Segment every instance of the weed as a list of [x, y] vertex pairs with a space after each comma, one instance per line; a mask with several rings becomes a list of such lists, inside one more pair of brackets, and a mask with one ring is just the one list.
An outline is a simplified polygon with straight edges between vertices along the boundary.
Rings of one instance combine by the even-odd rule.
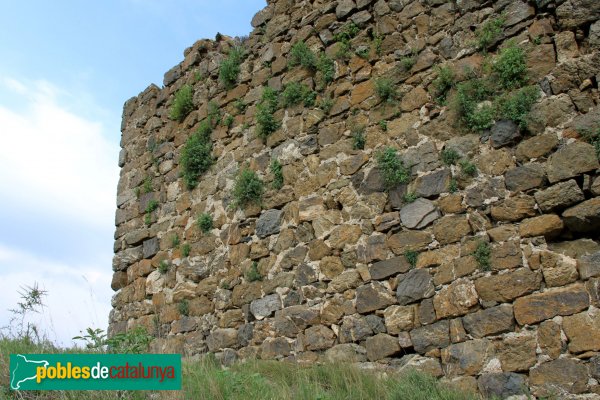
[[221, 112], [219, 106], [216, 102], [212, 101], [208, 101], [208, 109], [207, 113], [208, 115], [207, 119], [209, 124], [211, 128], [217, 127], [221, 122], [222, 117], [221, 116]]
[[413, 268], [416, 266], [419, 253], [416, 251], [412, 250], [408, 250], [404, 252], [404, 256], [407, 261]]
[[454, 74], [451, 68], [446, 66], [447, 67], [441, 67], [437, 69], [438, 76], [432, 83], [434, 90], [434, 95], [437, 102], [441, 104], [445, 103], [448, 92], [450, 91], [455, 84]]
[[141, 194], [141, 190], [139, 186], [134, 189], [134, 193], [137, 199], [139, 199], [139, 198]]
[[400, 184], [408, 182], [410, 177], [409, 170], [404, 165], [394, 148], [390, 147], [387, 147], [379, 152], [376, 156], [377, 165], [381, 171], [386, 189], [391, 190]]
[[330, 58], [323, 52], [319, 56], [316, 67], [318, 72], [320, 73], [322, 82], [321, 86], [324, 87], [333, 81], [335, 76], [335, 65], [334, 61]]
[[144, 221], [145, 225], [150, 226], [152, 223], [152, 218], [151, 214], [146, 214], [144, 217]]
[[357, 125], [359, 126], [355, 126], [352, 130], [353, 148], [355, 150], [363, 150], [365, 146], [366, 142], [366, 139], [364, 134], [365, 128], [365, 127], [361, 125]]
[[503, 32], [503, 26], [506, 20], [502, 17], [498, 17], [487, 21], [475, 32], [477, 39], [477, 45], [480, 50], [487, 53], [488, 48], [496, 41]]
[[240, 66], [243, 61], [245, 54], [245, 50], [241, 47], [237, 46], [232, 48], [229, 52], [228, 56], [222, 61], [219, 70], [219, 79], [227, 89], [231, 89], [237, 81], [240, 70]]
[[350, 41], [359, 33], [359, 28], [354, 22], [350, 22], [340, 29], [339, 32], [334, 35], [334, 40], [341, 44], [336, 54], [336, 58], [343, 59], [349, 58], [349, 53], [351, 46]]
[[225, 290], [230, 290], [231, 287], [229, 282], [225, 281], [223, 281], [220, 285], [221, 288]]
[[522, 128], [527, 128], [527, 116], [533, 105], [539, 99], [539, 91], [537, 86], [529, 86], [520, 89], [516, 92], [510, 95], [500, 97], [498, 101], [499, 114], [500, 118], [512, 120]]
[[391, 102], [397, 99], [397, 94], [396, 89], [392, 80], [388, 78], [382, 78], [375, 79], [375, 91], [378, 97], [384, 102]]
[[448, 165], [455, 165], [458, 161], [460, 157], [460, 155], [453, 149], [444, 148], [441, 153], [441, 157], [443, 164]]
[[244, 113], [247, 108], [247, 104], [241, 99], [238, 99], [234, 102], [234, 106], [238, 112], [239, 114]]
[[198, 226], [201, 231], [205, 234], [211, 231], [213, 227], [213, 219], [211, 215], [207, 213], [203, 213], [198, 216], [197, 221]]
[[416, 61], [416, 57], [412, 55], [411, 56], [407, 56], [403, 57], [400, 61], [400, 66], [405, 72], [411, 70], [414, 65], [415, 65]]
[[252, 203], [258, 204], [261, 202], [264, 189], [263, 183], [254, 171], [244, 167], [238, 174], [235, 181], [233, 189], [234, 206], [242, 208]]
[[595, 147], [597, 157], [600, 161], [600, 125], [594, 130], [584, 129], [580, 131], [581, 136], [589, 143]]
[[474, 251], [473, 255], [479, 266], [483, 271], [489, 271], [491, 268], [491, 263], [490, 259], [491, 251], [489, 244], [486, 242], [481, 241], [478, 244], [475, 251]]
[[156, 210], [159, 206], [159, 202], [157, 200], [151, 199], [147, 204], [146, 209], [146, 213], [151, 213]]
[[170, 265], [168, 261], [166, 260], [161, 260], [157, 269], [161, 274], [165, 274], [169, 271], [170, 267]]
[[457, 90], [456, 104], [457, 112], [463, 122], [469, 129], [477, 131], [482, 131], [490, 128], [493, 124], [495, 111], [492, 106], [484, 103], [480, 103], [493, 93], [493, 88], [490, 87], [490, 83], [486, 80], [480, 79], [476, 79], [465, 82], [458, 85]]
[[363, 59], [368, 59], [370, 52], [369, 48], [367, 47], [359, 47], [355, 52], [355, 54], [359, 57]]
[[449, 191], [450, 193], [454, 193], [458, 191], [459, 187], [458, 186], [458, 181], [457, 183], [456, 179], [453, 178], [450, 180], [449, 187]]
[[270, 164], [270, 169], [273, 175], [273, 181], [272, 185], [274, 189], [278, 190], [282, 188], [284, 184], [284, 179], [282, 171], [282, 166], [278, 159], [273, 159]]
[[477, 169], [475, 165], [471, 162], [467, 160], [462, 160], [459, 162], [462, 172], [466, 175], [471, 176], [475, 176], [477, 172]]
[[223, 122], [223, 126], [227, 127], [229, 129], [231, 128], [234, 122], [234, 118], [232, 115], [228, 115], [224, 118]]
[[281, 95], [281, 99], [283, 107], [288, 107], [303, 103], [307, 107], [315, 106], [314, 105], [316, 98], [316, 93], [311, 90], [305, 85], [301, 83], [297, 82], [293, 82], [286, 85]]
[[143, 186], [143, 190], [145, 194], [149, 193], [153, 191], [152, 180], [153, 179], [149, 176], [147, 176], [144, 181]]
[[178, 308], [177, 306], [179, 313], [183, 316], [189, 316], [189, 303], [185, 298], [178, 303]]
[[178, 235], [176, 234], [172, 236], [171, 241], [171, 245], [174, 249], [175, 248], [179, 247], [180, 243], [180, 239]]
[[188, 257], [191, 251], [191, 247], [188, 243], [184, 243], [182, 247], [182, 253], [183, 257]]
[[95, 329], [89, 327], [86, 329], [87, 335], [80, 331], [83, 335], [79, 335], [72, 338], [72, 340], [79, 340], [85, 342], [85, 348], [89, 350], [96, 351], [103, 351], [106, 344], [106, 335], [104, 332], [104, 330], [99, 328]]
[[245, 276], [248, 281], [251, 282], [262, 280], [263, 278], [259, 270], [258, 269], [258, 262], [254, 261], [251, 266], [246, 272]]
[[386, 120], [382, 120], [378, 123], [382, 131], [387, 132], [388, 128], [388, 124]]
[[175, 98], [171, 107], [169, 114], [169, 118], [177, 121], [182, 122], [188, 114], [192, 111], [194, 107], [193, 102], [193, 88], [189, 85], [183, 85], [175, 94]]
[[261, 100], [257, 105], [257, 110], [256, 114], [257, 122], [257, 132], [258, 136], [264, 139], [277, 130], [280, 126], [279, 122], [275, 120], [274, 114], [277, 110], [277, 102], [278, 104], [277, 94], [275, 90], [269, 87], [265, 87]]
[[334, 100], [328, 97], [323, 97], [320, 102], [319, 104], [319, 108], [323, 110], [325, 114], [329, 114], [334, 104]]
[[154, 336], [149, 335], [144, 327], [138, 326], [125, 333], [116, 334], [106, 341], [109, 351], [113, 353], [122, 354], [134, 353], [136, 354], [143, 353], [148, 351], [148, 347]]
[[527, 67], [525, 53], [521, 48], [513, 44], [503, 49], [493, 64], [492, 69], [498, 79], [498, 81], [503, 88], [510, 89], [520, 87], [527, 81]]
[[542, 36], [537, 36], [533, 39], [533, 43], [536, 45], [540, 45], [542, 41]]
[[201, 72], [197, 70], [194, 70], [194, 79], [195, 83], [199, 82], [199, 81], [203, 80], [203, 76]]
[[373, 37], [373, 46], [375, 50], [375, 52], [377, 56], [381, 56], [383, 52], [382, 47], [383, 41], [383, 37], [384, 36], [375, 34]]
[[317, 58], [313, 51], [302, 40], [293, 45], [290, 51], [289, 61], [288, 62], [290, 66], [301, 66], [308, 69], [315, 70], [317, 66]]
[[181, 174], [188, 189], [192, 189], [197, 186], [199, 177], [210, 168], [214, 161], [212, 154], [212, 142], [210, 135], [212, 130], [208, 122], [204, 121], [200, 126], [197, 132], [191, 135], [186, 142], [182, 150], [180, 160], [182, 169]]
[[408, 192], [403, 195], [403, 201], [407, 203], [411, 203], [417, 200], [420, 197], [414, 192]]

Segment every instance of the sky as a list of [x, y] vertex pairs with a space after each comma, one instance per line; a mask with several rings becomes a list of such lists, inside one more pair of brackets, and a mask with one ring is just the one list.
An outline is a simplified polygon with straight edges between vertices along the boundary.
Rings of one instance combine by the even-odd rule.
[[0, 38], [0, 244], [0, 328], [11, 325], [14, 332], [18, 324], [11, 320], [23, 288], [37, 284], [46, 292], [43, 311], [29, 317], [47, 338], [62, 346], [72, 346], [71, 338], [88, 327], [106, 329], [110, 310], [114, 223], [122, 106], [126, 100], [138, 94], [153, 82], [161, 87], [164, 73], [183, 59], [183, 51], [200, 38], [214, 38], [217, 32], [232, 36], [249, 35], [251, 17], [266, 5], [266, 0], [105, 0], [96, 2], [76, 0], [0, 0], [0, 24], [3, 32]]

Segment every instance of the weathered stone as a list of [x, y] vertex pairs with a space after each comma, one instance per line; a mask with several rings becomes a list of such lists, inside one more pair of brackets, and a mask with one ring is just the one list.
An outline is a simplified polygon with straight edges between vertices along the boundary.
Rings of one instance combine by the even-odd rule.
[[419, 108], [428, 102], [428, 95], [426, 91], [422, 87], [418, 86], [412, 90], [403, 97], [401, 102], [400, 107], [402, 111], [409, 112]]
[[344, 267], [340, 258], [332, 256], [328, 256], [323, 258], [320, 262], [319, 266], [321, 271], [328, 279], [332, 279], [339, 275], [344, 271]]
[[152, 257], [157, 254], [160, 249], [160, 245], [158, 239], [159, 238], [154, 237], [143, 242], [143, 257], [147, 259]]
[[359, 272], [355, 269], [351, 269], [343, 272], [339, 275], [333, 278], [329, 283], [327, 291], [330, 292], [341, 292], [358, 287], [362, 282], [361, 276]]
[[590, 254], [581, 256], [577, 261], [577, 267], [582, 279], [586, 280], [592, 277], [596, 277], [600, 276], [600, 251]]
[[501, 242], [506, 241], [517, 236], [517, 230], [515, 226], [511, 225], [501, 225], [486, 231], [492, 242]]
[[424, 249], [432, 241], [430, 233], [422, 231], [402, 231], [389, 237], [387, 241], [387, 244], [392, 251], [396, 254], [403, 254], [407, 251], [419, 251]]
[[401, 349], [397, 338], [391, 336], [383, 333], [367, 338], [365, 346], [367, 351], [367, 356], [370, 361], [376, 361], [386, 357], [391, 356], [399, 352]]
[[344, 317], [341, 327], [339, 335], [341, 343], [346, 343], [360, 341], [373, 334], [373, 331], [371, 327], [363, 317], [349, 316]]
[[492, 218], [499, 221], [505, 221], [512, 222], [520, 220], [527, 217], [532, 217], [536, 215], [535, 208], [535, 201], [533, 197], [522, 194], [503, 200], [492, 206], [491, 211]]
[[404, 273], [411, 269], [411, 266], [403, 255], [386, 260], [377, 262], [373, 264], [369, 270], [372, 279], [381, 280], [400, 273]]
[[453, 344], [442, 350], [441, 354], [442, 362], [445, 366], [446, 376], [468, 375], [476, 375], [481, 372], [487, 361], [493, 357], [494, 351], [494, 347], [492, 343], [486, 339], [477, 339], [461, 343]]
[[546, 189], [535, 193], [534, 196], [540, 208], [544, 212], [549, 212], [555, 209], [567, 207], [580, 202], [584, 200], [584, 195], [574, 179], [565, 182], [561, 182]]
[[532, 324], [561, 315], [565, 316], [574, 314], [588, 307], [590, 302], [589, 296], [583, 285], [579, 284], [575, 284], [568, 287], [552, 289], [547, 290], [543, 293], [533, 294], [517, 299], [514, 304], [514, 310], [515, 318], [520, 325]]
[[287, 339], [283, 337], [276, 338], [268, 338], [262, 342], [261, 347], [261, 359], [272, 359], [284, 357], [289, 355], [291, 351], [291, 347]]
[[356, 9], [356, 3], [352, 0], [339, 0], [336, 9], [336, 16], [339, 20], [340, 19], [346, 16], [354, 10]]
[[375, 281], [357, 288], [356, 293], [356, 310], [360, 313], [365, 313], [385, 308], [390, 305], [395, 303], [395, 300], [386, 287], [381, 283]]
[[309, 328], [305, 330], [306, 348], [309, 350], [322, 350], [326, 349], [331, 348], [335, 340], [335, 336], [334, 332], [330, 329], [322, 325], [317, 325]]
[[594, 146], [587, 143], [577, 141], [562, 148], [550, 156], [546, 164], [546, 168], [549, 182], [553, 183], [576, 176], [582, 173], [597, 169], [600, 167], [595, 151]]
[[538, 396], [550, 396], [558, 391], [570, 393], [583, 393], [586, 389], [588, 378], [588, 371], [586, 366], [578, 360], [567, 358], [562, 358], [544, 363], [531, 369], [529, 374], [530, 384], [537, 388], [533, 392]]
[[234, 287], [232, 295], [232, 304], [239, 307], [261, 297], [262, 296], [261, 289], [261, 283], [257, 281], [258, 282], [254, 282], [243, 284], [238, 285]]
[[559, 142], [557, 136], [554, 134], [541, 134], [543, 135], [538, 135], [523, 141], [517, 147], [516, 152], [516, 156], [519, 161], [526, 161], [533, 158], [539, 158], [549, 153], [558, 146]]
[[250, 306], [250, 310], [256, 319], [260, 320], [266, 317], [270, 316], [276, 311], [281, 309], [281, 300], [278, 294], [272, 294], [259, 299], [255, 300], [251, 302]]
[[431, 275], [427, 269], [414, 269], [403, 275], [399, 276], [396, 294], [399, 304], [406, 305], [418, 301], [422, 299], [431, 297], [435, 292]]
[[208, 347], [211, 352], [216, 352], [223, 349], [228, 348], [232, 348], [236, 346], [237, 342], [237, 329], [231, 328], [227, 328], [223, 329], [216, 329], [208, 336], [206, 340]]
[[460, 316], [468, 313], [471, 308], [478, 304], [478, 296], [473, 282], [465, 278], [461, 278], [439, 291], [434, 297], [434, 305], [437, 317], [439, 319], [450, 317]]
[[413, 202], [403, 207], [400, 212], [400, 217], [403, 225], [409, 229], [422, 229], [438, 218], [439, 218], [439, 213], [433, 203], [426, 199], [419, 198]]
[[191, 317], [185, 317], [185, 316], [180, 319], [173, 322], [172, 326], [171, 331], [174, 334], [190, 332], [196, 329], [197, 325], [196, 320]]
[[558, 358], [562, 351], [561, 328], [556, 322], [549, 320], [541, 323], [538, 328], [538, 344], [543, 354], [547, 355], [552, 359]]
[[361, 236], [362, 232], [358, 225], [342, 225], [335, 228], [332, 232], [328, 239], [329, 245], [333, 248], [342, 249], [346, 244], [351, 245], [355, 244], [359, 237]]
[[447, 169], [442, 169], [426, 175], [417, 177], [411, 185], [416, 196], [428, 198], [435, 196], [448, 191], [451, 178], [451, 172]]
[[496, 177], [479, 183], [468, 189], [467, 188], [465, 201], [467, 205], [474, 207], [480, 207], [488, 203], [492, 200], [496, 200], [502, 198], [504, 198], [506, 193], [504, 181], [501, 177]]
[[564, 286], [577, 280], [579, 276], [576, 266], [576, 261], [559, 254], [547, 251], [542, 251], [540, 254], [540, 263], [544, 277], [544, 279], [548, 287]]
[[358, 171], [369, 159], [368, 155], [361, 153], [350, 157], [344, 160], [340, 164], [340, 172], [345, 175], [352, 175]]
[[299, 212], [298, 216], [301, 221], [310, 221], [314, 220], [317, 216], [321, 215], [324, 211], [323, 199], [319, 196], [314, 196], [303, 200], [299, 202]]
[[514, 326], [513, 310], [512, 305], [506, 304], [502, 304], [502, 305], [490, 308], [464, 316], [462, 320], [465, 328], [467, 332], [476, 338], [481, 338], [485, 336], [494, 335], [501, 333], [507, 332], [512, 330]]
[[540, 271], [532, 271], [527, 268], [522, 268], [505, 274], [488, 276], [480, 278], [475, 281], [476, 290], [483, 301], [507, 302], [540, 289], [542, 278]]
[[596, 308], [592, 308], [591, 310], [570, 316], [564, 317], [563, 322], [563, 329], [569, 340], [569, 351], [573, 353], [580, 353], [586, 351], [596, 351], [600, 350], [600, 311]]
[[348, 363], [363, 362], [367, 360], [366, 355], [366, 349], [363, 347], [353, 343], [348, 343], [346, 344], [340, 344], [333, 347], [329, 349], [325, 352], [325, 357], [328, 362], [335, 363]]
[[563, 27], [568, 29], [571, 28], [575, 28], [588, 22], [594, 21], [600, 18], [600, 6], [595, 0], [569, 0], [563, 2], [557, 7], [556, 12], [559, 24]]
[[433, 227], [433, 234], [441, 245], [452, 243], [460, 240], [471, 233], [471, 227], [465, 215], [447, 215], [438, 220]]
[[388, 333], [394, 335], [398, 335], [399, 333], [413, 329], [415, 324], [416, 308], [415, 306], [400, 306], [394, 305], [389, 307], [384, 311], [385, 325]]
[[524, 376], [522, 375], [510, 372], [504, 372], [502, 373], [487, 373], [483, 374], [478, 378], [477, 382], [479, 390], [486, 398], [499, 398], [503, 399], [511, 396], [526, 395], [528, 394], [527, 387], [527, 383]]
[[320, 315], [318, 311], [309, 308], [305, 305], [299, 305], [287, 307], [277, 311], [276, 312], [275, 316], [291, 321], [297, 329], [302, 330], [311, 325], [319, 324], [319, 319]]
[[542, 164], [536, 163], [531, 163], [510, 170], [505, 173], [505, 178], [506, 188], [512, 191], [524, 191], [541, 186], [545, 180], [545, 170]]
[[600, 197], [596, 197], [583, 202], [578, 205], [564, 211], [562, 215], [564, 222], [568, 229], [574, 232], [596, 232], [600, 227]]
[[491, 133], [490, 137], [493, 148], [499, 148], [510, 144], [514, 142], [520, 138], [520, 130], [518, 125], [514, 122], [510, 120], [501, 120], [497, 121], [491, 129]]
[[503, 371], [513, 372], [516, 371], [526, 371], [535, 364], [537, 360], [536, 351], [537, 344], [536, 340], [536, 336], [534, 332], [523, 331], [519, 333], [512, 333], [505, 336], [502, 341], [496, 342], [496, 356], [500, 361]]
[[415, 350], [418, 353], [423, 354], [433, 349], [446, 347], [450, 344], [449, 329], [449, 320], [443, 320], [433, 324], [424, 326], [414, 329], [409, 333]]
[[582, 256], [592, 254], [600, 250], [600, 244], [590, 239], [584, 239], [575, 240], [548, 244], [548, 249], [555, 252], [560, 253], [569, 257], [574, 258], [581, 258]]
[[274, 209], [272, 210], [268, 210], [263, 212], [259, 218], [256, 223], [256, 233], [259, 238], [263, 239], [271, 235], [276, 234], [280, 232], [280, 228], [281, 222], [283, 215], [283, 211]]
[[400, 213], [396, 211], [388, 213], [382, 214], [375, 217], [374, 224], [375, 229], [379, 232], [387, 231], [391, 228], [400, 224]]
[[522, 237], [527, 237], [544, 236], [547, 238], [552, 238], [558, 236], [564, 228], [564, 225], [560, 217], [554, 214], [549, 214], [523, 220], [519, 227], [519, 232]]
[[487, 153], [482, 154], [475, 159], [475, 163], [478, 169], [481, 173], [493, 176], [502, 175], [509, 169], [514, 167], [515, 165], [512, 155], [507, 149], [503, 148], [501, 149], [488, 151]]

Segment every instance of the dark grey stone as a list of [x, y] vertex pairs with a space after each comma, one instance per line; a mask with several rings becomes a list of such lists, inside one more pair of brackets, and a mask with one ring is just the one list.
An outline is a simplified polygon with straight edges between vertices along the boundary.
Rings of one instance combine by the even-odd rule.
[[428, 225], [439, 217], [439, 213], [434, 203], [426, 199], [419, 198], [412, 203], [410, 203], [403, 207], [400, 212], [400, 217], [403, 225], [410, 229], [421, 229]]
[[542, 164], [536, 163], [529, 164], [514, 168], [505, 173], [505, 180], [506, 188], [512, 191], [523, 191], [542, 186], [545, 181], [545, 170]]
[[450, 344], [449, 325], [449, 320], [443, 320], [433, 324], [420, 327], [413, 330], [410, 333], [411, 340], [415, 351], [422, 354], [435, 348], [444, 348]]
[[250, 306], [250, 310], [254, 317], [260, 320], [261, 319], [271, 316], [273, 312], [282, 309], [281, 300], [278, 294], [272, 294], [259, 299], [255, 300], [251, 302]]
[[384, 322], [383, 318], [379, 317], [375, 315], [371, 314], [366, 316], [365, 319], [367, 323], [371, 328], [373, 330], [374, 334], [384, 333], [387, 331]]
[[432, 197], [448, 191], [448, 187], [451, 179], [451, 171], [445, 168], [420, 177], [415, 180], [414, 187], [414, 192], [416, 196], [428, 198], [428, 197]]
[[143, 242], [143, 258], [147, 259], [152, 257], [157, 254], [160, 248], [158, 238], [154, 237]]
[[592, 277], [596, 277], [600, 276], [600, 251], [589, 255], [583, 255], [578, 261], [578, 267], [580, 275], [582, 279], [586, 280]]
[[283, 211], [281, 210], [271, 209], [273, 210], [268, 210], [262, 213], [257, 222], [256, 227], [256, 233], [259, 238], [263, 239], [271, 235], [279, 233], [280, 231], [281, 220], [283, 215]]
[[519, 126], [514, 122], [510, 120], [499, 120], [491, 129], [491, 134], [490, 139], [494, 148], [499, 148], [510, 144], [516, 141], [521, 136]]
[[380, 261], [375, 263], [371, 266], [370, 271], [371, 279], [379, 280], [388, 278], [399, 273], [404, 273], [410, 270], [411, 266], [403, 255], [399, 257], [395, 257], [387, 260]]
[[431, 275], [427, 269], [414, 269], [399, 278], [399, 281], [396, 293], [399, 304], [405, 305], [433, 296], [435, 291]]
[[522, 375], [510, 372], [505, 373], [498, 373], [482, 374], [478, 380], [478, 388], [483, 395], [490, 398], [495, 397], [503, 399], [510, 396], [516, 395], [527, 394], [527, 384], [525, 379]]

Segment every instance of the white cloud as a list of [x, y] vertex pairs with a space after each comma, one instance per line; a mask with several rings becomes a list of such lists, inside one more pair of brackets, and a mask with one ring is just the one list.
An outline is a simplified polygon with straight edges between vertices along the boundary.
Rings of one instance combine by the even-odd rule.
[[0, 90], [8, 90], [12, 95], [1, 97], [5, 99], [13, 97], [13, 104], [0, 104], [0, 195], [5, 201], [22, 207], [21, 212], [33, 207], [38, 211], [52, 214], [101, 227], [106, 227], [114, 220], [115, 198], [118, 170], [117, 164], [118, 146], [106, 140], [104, 124], [76, 115], [58, 101], [64, 97], [74, 100], [75, 94], [66, 92], [45, 81], [31, 83], [5, 78], [0, 84]]
[[43, 302], [46, 306], [42, 313], [32, 315], [29, 321], [34, 322], [50, 340], [64, 346], [72, 345], [71, 338], [89, 327], [106, 329], [110, 308], [110, 298], [113, 292], [110, 287], [111, 278], [110, 261], [110, 255], [105, 259], [96, 259], [94, 264], [67, 264], [41, 258], [22, 251], [4, 246], [0, 243], [0, 272], [4, 288], [0, 293], [0, 326], [7, 326], [13, 314], [7, 309], [16, 307], [19, 300], [19, 288], [26, 285], [31, 287], [36, 281], [40, 288], [48, 292]]

